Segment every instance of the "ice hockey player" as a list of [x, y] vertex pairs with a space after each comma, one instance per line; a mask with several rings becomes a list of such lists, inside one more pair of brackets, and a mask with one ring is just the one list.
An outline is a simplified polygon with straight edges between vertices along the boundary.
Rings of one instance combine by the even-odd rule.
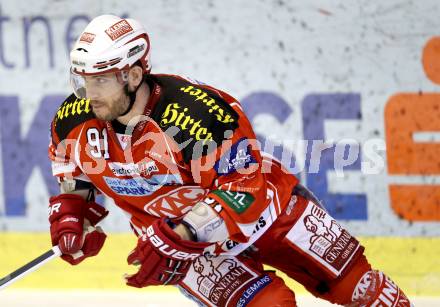
[[126, 276], [127, 285], [137, 287], [156, 285], [176, 285], [186, 295], [204, 306], [296, 306], [295, 295], [274, 272], [264, 270], [262, 265], [269, 265], [299, 282], [314, 295], [334, 303], [347, 306], [412, 306], [402, 291], [386, 274], [371, 267], [358, 240], [332, 218], [310, 192], [274, 158], [259, 151], [254, 132], [238, 101], [225, 92], [210, 86], [181, 76], [151, 73], [150, 53], [151, 47], [147, 32], [138, 21], [110, 15], [101, 15], [92, 20], [79, 37], [70, 54], [72, 94], [60, 105], [51, 125], [51, 142], [49, 150], [53, 173], [60, 185], [60, 194], [50, 198], [49, 215], [52, 244], [59, 244], [63, 259], [74, 265], [98, 253], [107, 237], [97, 224], [109, 213], [94, 201], [95, 191], [113, 199], [117, 206], [127, 213], [131, 227], [138, 238], [137, 246], [128, 256], [128, 263], [140, 266], [136, 274]]

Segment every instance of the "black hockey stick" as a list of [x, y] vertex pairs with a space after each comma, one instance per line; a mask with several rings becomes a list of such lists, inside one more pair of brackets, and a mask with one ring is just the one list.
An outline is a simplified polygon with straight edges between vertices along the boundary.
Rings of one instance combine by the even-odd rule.
[[28, 274], [34, 271], [49, 261], [60, 256], [61, 252], [58, 247], [59, 246], [54, 246], [54, 247], [38, 257], [6, 276], [0, 280], [0, 290], [10, 285], [23, 277]]

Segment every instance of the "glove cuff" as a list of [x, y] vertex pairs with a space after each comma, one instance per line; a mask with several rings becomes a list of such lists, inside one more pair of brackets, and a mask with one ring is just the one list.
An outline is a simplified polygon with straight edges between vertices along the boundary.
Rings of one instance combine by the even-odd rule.
[[103, 207], [95, 202], [88, 202], [85, 207], [84, 217], [90, 222], [92, 226], [94, 226], [104, 219], [109, 213], [110, 212]]
[[[211, 243], [203, 242], [198, 242], [186, 240], [182, 239], [168, 224], [165, 219], [160, 219], [157, 223], [153, 223], [150, 227], [152, 227], [157, 234], [161, 239], [165, 238], [170, 240], [172, 245], [178, 245], [184, 249], [189, 249], [192, 253], [197, 252], [201, 255], [207, 246], [211, 245]], [[148, 229], [147, 234], [148, 236]], [[168, 243], [169, 242], [163, 242]]]

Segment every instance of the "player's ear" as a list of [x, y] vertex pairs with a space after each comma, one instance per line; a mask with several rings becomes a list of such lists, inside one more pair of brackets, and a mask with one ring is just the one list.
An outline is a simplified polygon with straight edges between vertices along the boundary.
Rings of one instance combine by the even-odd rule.
[[136, 65], [131, 68], [130, 67], [128, 78], [128, 84], [130, 89], [133, 90], [142, 82], [143, 76], [143, 72], [141, 67]]

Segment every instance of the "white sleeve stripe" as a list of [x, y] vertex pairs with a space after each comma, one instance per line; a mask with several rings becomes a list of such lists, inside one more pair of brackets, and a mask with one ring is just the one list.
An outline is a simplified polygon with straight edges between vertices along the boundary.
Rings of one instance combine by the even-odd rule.
[[68, 163], [64, 163], [52, 162], [52, 172], [54, 176], [55, 176], [66, 173], [70, 173], [74, 172], [76, 168], [76, 164], [75, 164], [72, 162]]

